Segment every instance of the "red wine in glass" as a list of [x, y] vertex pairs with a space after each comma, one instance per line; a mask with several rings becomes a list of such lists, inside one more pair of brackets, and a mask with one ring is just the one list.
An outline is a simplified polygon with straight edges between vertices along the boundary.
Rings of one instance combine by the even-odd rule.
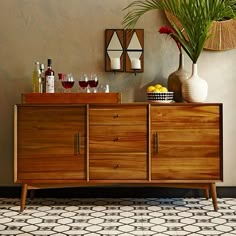
[[79, 82], [79, 86], [83, 89], [85, 89], [88, 85], [88, 81], [80, 80]]
[[74, 81], [62, 81], [62, 86], [66, 89], [71, 89], [74, 85]]
[[89, 80], [88, 83], [91, 88], [94, 88], [98, 86], [98, 80]]

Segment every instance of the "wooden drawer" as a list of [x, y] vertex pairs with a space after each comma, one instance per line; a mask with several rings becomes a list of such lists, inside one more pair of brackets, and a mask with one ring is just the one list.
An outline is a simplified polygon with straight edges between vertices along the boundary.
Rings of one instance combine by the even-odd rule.
[[133, 106], [129, 105], [129, 106], [122, 105], [116, 106], [117, 105], [96, 106], [92, 106], [91, 104], [89, 112], [89, 121], [90, 125], [112, 124], [113, 125], [133, 125], [146, 124], [147, 120], [147, 105], [137, 106], [133, 105]]
[[114, 153], [110, 155], [106, 154], [90, 154], [90, 170], [89, 175], [91, 180], [143, 180], [147, 179], [147, 154], [126, 154]]
[[90, 135], [89, 142], [90, 153], [110, 153], [119, 152], [123, 153], [138, 152], [147, 153], [147, 129], [146, 125], [126, 126], [111, 126], [105, 125], [95, 126], [91, 126], [89, 131]]
[[203, 128], [214, 129], [219, 127], [220, 111], [219, 113], [220, 107], [215, 105], [201, 105], [203, 104], [197, 105], [183, 105], [159, 106], [151, 105], [151, 118], [152, 126], [158, 125], [164, 128], [181, 128], [183, 129], [188, 128], [201, 129]]

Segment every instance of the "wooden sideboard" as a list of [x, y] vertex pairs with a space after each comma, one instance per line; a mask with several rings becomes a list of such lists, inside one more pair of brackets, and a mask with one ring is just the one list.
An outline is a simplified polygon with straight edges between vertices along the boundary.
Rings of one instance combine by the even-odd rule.
[[134, 186], [140, 185], [145, 186], [163, 186], [204, 189], [208, 199], [210, 189], [211, 191], [214, 209], [217, 210], [216, 182], [223, 181], [223, 169], [222, 104], [210, 103], [201, 103], [197, 104], [183, 103], [159, 104], [136, 103], [124, 104], [21, 104], [15, 105], [15, 130], [14, 175], [15, 183], [22, 183], [21, 212], [24, 208], [28, 189], [51, 187], [115, 185]]

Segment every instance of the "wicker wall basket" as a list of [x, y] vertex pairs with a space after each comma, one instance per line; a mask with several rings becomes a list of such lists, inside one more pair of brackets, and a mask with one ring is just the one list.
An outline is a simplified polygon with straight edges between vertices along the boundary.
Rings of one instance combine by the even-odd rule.
[[[204, 48], [204, 49], [220, 51], [233, 49], [236, 48], [236, 20], [234, 19], [228, 19], [230, 20], [221, 21], [217, 21], [213, 22], [212, 27], [210, 31], [210, 37], [206, 42]], [[177, 18], [172, 16], [172, 18], [180, 29], [184, 30], [182, 26], [179, 22]], [[166, 16], [169, 21], [170, 17], [169, 13], [165, 12]]]
[[232, 19], [229, 19], [229, 20], [213, 22], [212, 27], [210, 31], [210, 37], [207, 41], [204, 47], [205, 49], [214, 50], [227, 50], [231, 49], [236, 48], [236, 20]]

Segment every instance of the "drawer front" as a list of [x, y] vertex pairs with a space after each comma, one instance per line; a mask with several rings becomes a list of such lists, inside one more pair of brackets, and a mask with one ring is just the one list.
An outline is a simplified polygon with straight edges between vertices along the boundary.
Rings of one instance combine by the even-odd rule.
[[89, 142], [90, 153], [112, 153], [116, 152], [121, 153], [139, 152], [146, 153], [147, 151], [147, 129], [145, 125], [133, 126], [111, 126], [101, 125], [99, 126], [90, 126], [90, 132], [89, 130], [90, 135]]
[[118, 154], [110, 154], [112, 155], [104, 154], [91, 154], [90, 157], [89, 170], [89, 175], [91, 180], [147, 180], [147, 154], [122, 154], [116, 153]]
[[120, 105], [122, 106], [100, 106], [96, 107], [92, 106], [89, 111], [89, 121], [90, 125], [112, 124], [113, 125], [131, 125], [146, 124], [147, 120], [147, 106], [124, 106]]

